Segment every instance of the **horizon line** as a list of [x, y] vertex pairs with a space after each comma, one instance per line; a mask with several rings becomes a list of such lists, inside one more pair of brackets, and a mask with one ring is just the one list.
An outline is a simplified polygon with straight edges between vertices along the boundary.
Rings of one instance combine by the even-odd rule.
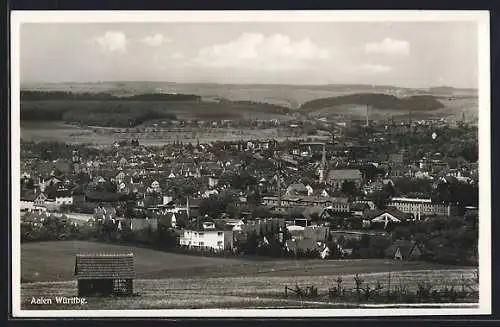
[[160, 83], [184, 85], [208, 85], [245, 86], [243, 85], [252, 86], [274, 86], [297, 87], [321, 87], [344, 86], [362, 86], [376, 88], [393, 88], [411, 90], [425, 90], [439, 88], [449, 88], [457, 90], [467, 90], [478, 91], [479, 87], [462, 87], [447, 85], [433, 85], [425, 87], [424, 86], [414, 87], [385, 84], [341, 83], [302, 84], [284, 83], [247, 83], [243, 82], [239, 83], [235, 82], [228, 83], [220, 82], [182, 82], [166, 81], [144, 80], [98, 80], [94, 81], [29, 81], [20, 83], [21, 88], [27, 84], [51, 84], [55, 85], [68, 84], [90, 84], [135, 83]]

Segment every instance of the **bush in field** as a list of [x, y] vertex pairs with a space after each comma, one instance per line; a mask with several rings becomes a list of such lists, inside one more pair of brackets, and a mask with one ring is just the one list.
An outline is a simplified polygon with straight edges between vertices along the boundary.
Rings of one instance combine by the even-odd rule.
[[34, 222], [25, 222], [21, 223], [21, 242], [58, 240], [71, 239], [77, 239], [81, 237], [80, 226], [76, 226], [63, 216], [61, 217], [57, 217], [50, 215], [48, 216], [28, 213], [23, 216], [21, 220], [25, 220], [31, 218]]

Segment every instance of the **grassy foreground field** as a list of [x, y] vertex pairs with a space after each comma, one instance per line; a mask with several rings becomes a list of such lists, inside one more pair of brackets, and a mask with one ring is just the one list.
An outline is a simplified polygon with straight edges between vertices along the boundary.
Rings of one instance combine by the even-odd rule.
[[[22, 307], [26, 309], [160, 309], [190, 308], [309, 307], [344, 307], [349, 305], [345, 303], [328, 303], [324, 300], [328, 288], [333, 286], [338, 275], [342, 276], [346, 288], [354, 287], [354, 276], [357, 272], [365, 279], [365, 283], [373, 285], [379, 281], [387, 288], [391, 282], [392, 287], [402, 284], [413, 290], [420, 281], [431, 281], [437, 285], [459, 285], [462, 278], [473, 279], [473, 268], [455, 267], [418, 262], [398, 262], [384, 259], [327, 261], [315, 260], [278, 260], [232, 259], [183, 255], [163, 252], [147, 249], [78, 241], [46, 242], [21, 244], [21, 277], [23, 282], [21, 287]], [[138, 297], [108, 299], [90, 298], [87, 305], [74, 305], [70, 308], [66, 305], [52, 305], [42, 306], [30, 304], [32, 297], [76, 296], [76, 283], [73, 276], [75, 254], [81, 252], [121, 252], [134, 251], [137, 276], [134, 289], [138, 293]], [[304, 286], [315, 285], [323, 297], [317, 301], [302, 301], [282, 297], [285, 285], [292, 287], [296, 284]]]

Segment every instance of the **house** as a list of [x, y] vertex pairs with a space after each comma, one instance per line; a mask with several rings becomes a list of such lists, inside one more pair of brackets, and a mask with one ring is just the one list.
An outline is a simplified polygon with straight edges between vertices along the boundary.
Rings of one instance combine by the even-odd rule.
[[353, 216], [362, 217], [369, 209], [370, 211], [370, 206], [366, 203], [361, 202], [357, 202], [350, 205], [350, 214]]
[[360, 186], [363, 178], [361, 171], [358, 169], [333, 169], [328, 172], [326, 180], [327, 184], [331, 186], [335, 191], [341, 191], [342, 187], [345, 182], [352, 182], [358, 187]]
[[45, 207], [46, 203], [48, 199], [48, 196], [44, 193], [42, 192], [38, 194], [34, 200], [34, 206], [37, 207]]
[[114, 207], [108, 206], [99, 206], [94, 209], [94, 217], [96, 217], [98, 219], [112, 219], [116, 217], [117, 213], [116, 209]]
[[128, 160], [127, 162], [126, 158], [122, 157], [119, 161], [119, 165], [122, 166], [124, 166], [128, 164]]
[[244, 225], [246, 224], [242, 221], [244, 220], [236, 219], [221, 219], [217, 221], [220, 225], [228, 226], [228, 228], [230, 228], [234, 231], [238, 232], [243, 231]]
[[418, 260], [422, 256], [423, 252], [423, 248], [417, 243], [411, 241], [401, 240], [393, 243], [385, 252], [386, 257], [391, 258], [397, 260]]
[[78, 254], [75, 261], [74, 274], [77, 280], [78, 296], [82, 297], [94, 295], [132, 295], [133, 291], [133, 279], [135, 278], [134, 257], [133, 253], [126, 253], [122, 254]]
[[351, 204], [360, 203], [362, 203], [367, 204], [370, 210], [373, 210], [377, 208], [376, 204], [373, 201], [369, 200], [358, 200], [360, 201], [355, 201]]
[[120, 183], [125, 180], [126, 176], [124, 172], [123, 171], [119, 172], [115, 177], [115, 180], [119, 182]]
[[211, 190], [207, 190], [203, 193], [202, 193], [201, 197], [204, 198], [209, 198], [213, 196], [216, 196], [220, 193], [217, 190], [213, 189]]
[[182, 233], [180, 239], [180, 245], [190, 248], [208, 249], [212, 249], [216, 251], [231, 250], [233, 247], [233, 233], [232, 228], [228, 230], [216, 227], [214, 223], [204, 222], [202, 225], [194, 224], [185, 228]]
[[56, 192], [55, 199], [55, 204], [59, 206], [64, 205], [72, 205], [73, 203], [73, 197], [70, 191], [59, 191], [61, 192]]
[[217, 177], [213, 176], [209, 176], [208, 179], [208, 184], [209, 188], [213, 188], [217, 186], [219, 182], [219, 179]]

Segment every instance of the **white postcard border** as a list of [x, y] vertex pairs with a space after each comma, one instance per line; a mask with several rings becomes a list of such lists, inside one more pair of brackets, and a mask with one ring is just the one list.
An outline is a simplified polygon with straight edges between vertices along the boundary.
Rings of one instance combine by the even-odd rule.
[[[11, 122], [12, 220], [11, 235], [12, 245], [11, 259], [12, 265], [12, 316], [17, 317], [137, 317], [328, 317], [420, 316], [445, 315], [468, 315], [491, 314], [491, 232], [490, 111], [490, 43], [489, 12], [485, 11], [351, 11], [328, 11], [321, 11], [72, 11], [12, 11], [11, 16]], [[173, 310], [21, 310], [20, 209], [20, 125], [20, 27], [22, 23], [136, 23], [159, 22], [315, 22], [342, 22], [422, 22], [469, 21], [478, 23], [479, 49], [478, 77], [479, 81], [479, 181], [480, 214], [479, 235], [479, 304], [477, 308], [428, 308], [423, 305], [419, 308], [404, 309], [396, 308], [338, 309], [225, 309]]]

